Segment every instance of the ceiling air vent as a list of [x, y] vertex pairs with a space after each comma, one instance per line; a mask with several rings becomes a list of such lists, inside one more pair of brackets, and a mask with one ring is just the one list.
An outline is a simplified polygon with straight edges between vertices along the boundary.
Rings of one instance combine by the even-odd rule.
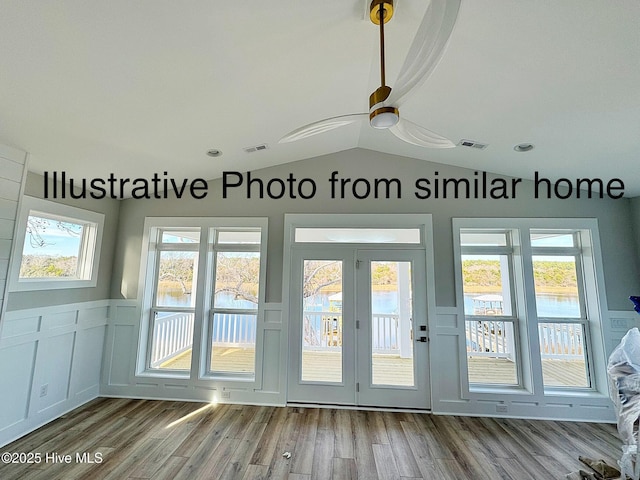
[[482, 150], [483, 149], [487, 148], [488, 144], [484, 144], [479, 142], [474, 141], [465, 139], [461, 139], [457, 146], [460, 146], [478, 149]]
[[268, 147], [267, 143], [254, 146], [248, 147], [243, 148], [244, 152], [247, 153], [251, 153], [259, 151], [266, 150]]

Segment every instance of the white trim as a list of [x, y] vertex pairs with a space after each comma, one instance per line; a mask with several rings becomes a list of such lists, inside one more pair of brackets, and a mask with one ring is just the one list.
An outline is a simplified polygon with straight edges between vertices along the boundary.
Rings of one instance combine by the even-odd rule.
[[[170, 379], [186, 381], [189, 385], [209, 382], [259, 390], [262, 383], [261, 373], [263, 369], [262, 360], [266, 290], [266, 259], [268, 232], [268, 219], [264, 217], [146, 217], [144, 227], [138, 287], [138, 297], [141, 305], [137, 336], [138, 340], [135, 358], [135, 365], [131, 383], [135, 383], [143, 378]], [[194, 307], [181, 309], [179, 311], [193, 310], [195, 320], [192, 344], [192, 362], [190, 371], [165, 371], [148, 368], [151, 337], [150, 313], [153, 308], [154, 286], [155, 282], [148, 281], [149, 275], [155, 275], [156, 263], [156, 252], [160, 250], [151, 236], [151, 232], [165, 227], [172, 229], [178, 227], [191, 227], [200, 229], [200, 242], [196, 244], [188, 244], [188, 251], [196, 251], [199, 259], [198, 277], [196, 281], [196, 303]], [[256, 251], [260, 253], [260, 285], [256, 315], [255, 372], [250, 378], [246, 375], [207, 371], [208, 360], [200, 353], [209, 349], [208, 333], [213, 316], [213, 296], [209, 288], [213, 283], [213, 266], [215, 251]], [[215, 246], [210, 235], [211, 229], [234, 229], [261, 228], [261, 245], [224, 244], [219, 247]], [[164, 243], [163, 246], [174, 249], [172, 245]], [[176, 250], [180, 250], [180, 244], [176, 244]]]
[[[291, 283], [290, 278], [292, 259], [292, 249], [299, 248], [310, 248], [317, 246], [322, 249], [330, 247], [346, 246], [352, 249], [401, 249], [405, 250], [414, 249], [424, 250], [425, 256], [427, 323], [427, 332], [434, 332], [436, 324], [436, 303], [434, 257], [434, 240], [432, 214], [284, 214], [283, 274], [282, 323], [283, 336], [282, 341], [286, 345], [287, 355], [286, 365], [291, 365], [289, 336], [291, 312]], [[381, 244], [335, 243], [306, 243], [296, 244], [294, 240], [295, 227], [337, 228], [341, 227], [354, 228], [419, 228], [421, 232], [421, 242], [417, 244], [399, 244], [385, 243]], [[429, 347], [429, 363], [431, 384], [433, 381], [433, 349]], [[289, 381], [288, 377], [290, 368], [287, 368], [282, 380], [285, 389], [288, 390]], [[429, 406], [433, 403], [433, 387], [429, 384]], [[285, 392], [285, 398], [288, 398], [288, 391]]]
[[[460, 386], [463, 399], [492, 399], [511, 392], [510, 399], [521, 397], [530, 401], [544, 401], [559, 396], [571, 398], [608, 398], [606, 371], [606, 353], [611, 337], [610, 329], [607, 324], [608, 314], [597, 219], [591, 218], [452, 218], [454, 259], [458, 321], [458, 336], [460, 371]], [[519, 308], [517, 314], [523, 324], [528, 342], [520, 342], [523, 381], [523, 388], [506, 389], [502, 387], [484, 386], [470, 389], [468, 380], [465, 326], [461, 264], [460, 230], [468, 228], [487, 229], [502, 228], [518, 231], [521, 238], [514, 244], [514, 255], [518, 257], [523, 274], [514, 271], [514, 280], [525, 293], [526, 313]], [[542, 378], [532, 372], [541, 372], [540, 357], [534, 352], [538, 344], [538, 323], [544, 323], [544, 319], [537, 316], [535, 296], [528, 293], [534, 292], [533, 279], [532, 255], [541, 251], [538, 247], [532, 250], [528, 236], [529, 231], [541, 229], [576, 231], [582, 238], [583, 247], [579, 253], [583, 261], [582, 276], [590, 281], [585, 282], [586, 290], [583, 295], [589, 328], [586, 336], [587, 354], [585, 359], [591, 374], [591, 388], [573, 390], [544, 387]], [[585, 323], [584, 319], [575, 318], [575, 323]], [[528, 318], [536, 318], [531, 323]], [[550, 248], [553, 252], [559, 249]]]
[[[95, 287], [97, 283], [103, 231], [105, 218], [104, 214], [24, 195], [22, 199], [16, 226], [16, 233], [13, 244], [12, 257], [14, 261], [12, 262], [9, 280], [9, 292]], [[32, 213], [47, 218], [60, 219], [91, 225], [87, 228], [83, 228], [83, 235], [78, 261], [78, 268], [81, 273], [81, 278], [23, 278], [19, 277], [28, 218]]]

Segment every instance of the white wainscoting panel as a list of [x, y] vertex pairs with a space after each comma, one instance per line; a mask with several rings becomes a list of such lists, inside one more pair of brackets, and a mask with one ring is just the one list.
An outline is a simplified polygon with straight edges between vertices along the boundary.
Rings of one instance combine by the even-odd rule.
[[[436, 414], [443, 414], [502, 417], [568, 420], [600, 422], [615, 422], [615, 413], [608, 395], [596, 392], [591, 394], [579, 395], [556, 393], [552, 394], [520, 392], [512, 393], [486, 390], [481, 392], [469, 391], [467, 380], [465, 327], [463, 312], [454, 307], [438, 307], [435, 329], [431, 336], [432, 400], [432, 411]], [[603, 319], [603, 328], [613, 340], [611, 345], [607, 345], [607, 356], [629, 328], [640, 325], [640, 316], [633, 312], [608, 311]], [[499, 413], [498, 410], [504, 411], [506, 407], [506, 413]]]
[[0, 376], [3, 380], [3, 388], [0, 397], [0, 445], [4, 445], [57, 418], [61, 415], [99, 396], [101, 366], [106, 329], [110, 308], [108, 300], [6, 312], [0, 340]]
[[137, 375], [136, 370], [141, 317], [139, 304], [133, 300], [112, 300], [112, 314], [109, 322], [105, 344], [102, 379], [100, 392], [102, 396], [133, 398], [159, 399], [270, 405], [285, 405], [286, 369], [286, 338], [282, 326], [282, 303], [266, 303], [262, 320], [258, 322], [257, 338], [262, 340], [262, 345], [256, 345], [257, 364], [256, 375], [256, 383], [259, 387], [247, 387], [242, 381], [181, 378], [176, 378], [169, 375]]

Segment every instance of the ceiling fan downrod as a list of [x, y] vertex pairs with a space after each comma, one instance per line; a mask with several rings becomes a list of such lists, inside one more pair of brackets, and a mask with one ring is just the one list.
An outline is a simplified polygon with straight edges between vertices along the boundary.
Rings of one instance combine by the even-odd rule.
[[382, 129], [389, 128], [397, 124], [399, 120], [399, 113], [398, 109], [394, 107], [382, 106], [376, 107], [389, 97], [392, 88], [386, 86], [385, 73], [384, 24], [390, 20], [393, 15], [393, 0], [373, 0], [370, 6], [370, 18], [372, 22], [380, 27], [380, 58], [381, 80], [381, 86], [372, 93], [369, 100], [370, 110], [369, 118], [372, 127]]

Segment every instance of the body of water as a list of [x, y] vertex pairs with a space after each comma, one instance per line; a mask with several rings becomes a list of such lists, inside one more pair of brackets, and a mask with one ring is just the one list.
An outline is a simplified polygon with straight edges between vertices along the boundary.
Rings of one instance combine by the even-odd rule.
[[[544, 294], [536, 296], [538, 316], [543, 317], [555, 317], [580, 318], [580, 308], [577, 296]], [[374, 291], [372, 294], [373, 312], [381, 314], [393, 314], [398, 312], [398, 300], [397, 293], [393, 291]], [[334, 293], [315, 294], [305, 300], [305, 310], [310, 311], [330, 311], [328, 310], [340, 311], [340, 303], [330, 300]], [[179, 290], [163, 292], [158, 298], [158, 306], [187, 307], [191, 305], [191, 295], [184, 294]], [[257, 307], [254, 303], [240, 299], [236, 299], [232, 293], [219, 293], [216, 297], [216, 306], [222, 308], [239, 308], [252, 309]], [[465, 314], [473, 314], [473, 298], [482, 294], [469, 294], [464, 296]]]
[[[563, 318], [580, 318], [580, 308], [578, 296], [564, 295], [542, 294], [536, 296], [537, 315], [540, 317]], [[464, 296], [464, 304], [465, 314], [469, 315], [473, 315], [474, 308], [473, 303], [473, 299], [484, 294], [468, 294]]]

